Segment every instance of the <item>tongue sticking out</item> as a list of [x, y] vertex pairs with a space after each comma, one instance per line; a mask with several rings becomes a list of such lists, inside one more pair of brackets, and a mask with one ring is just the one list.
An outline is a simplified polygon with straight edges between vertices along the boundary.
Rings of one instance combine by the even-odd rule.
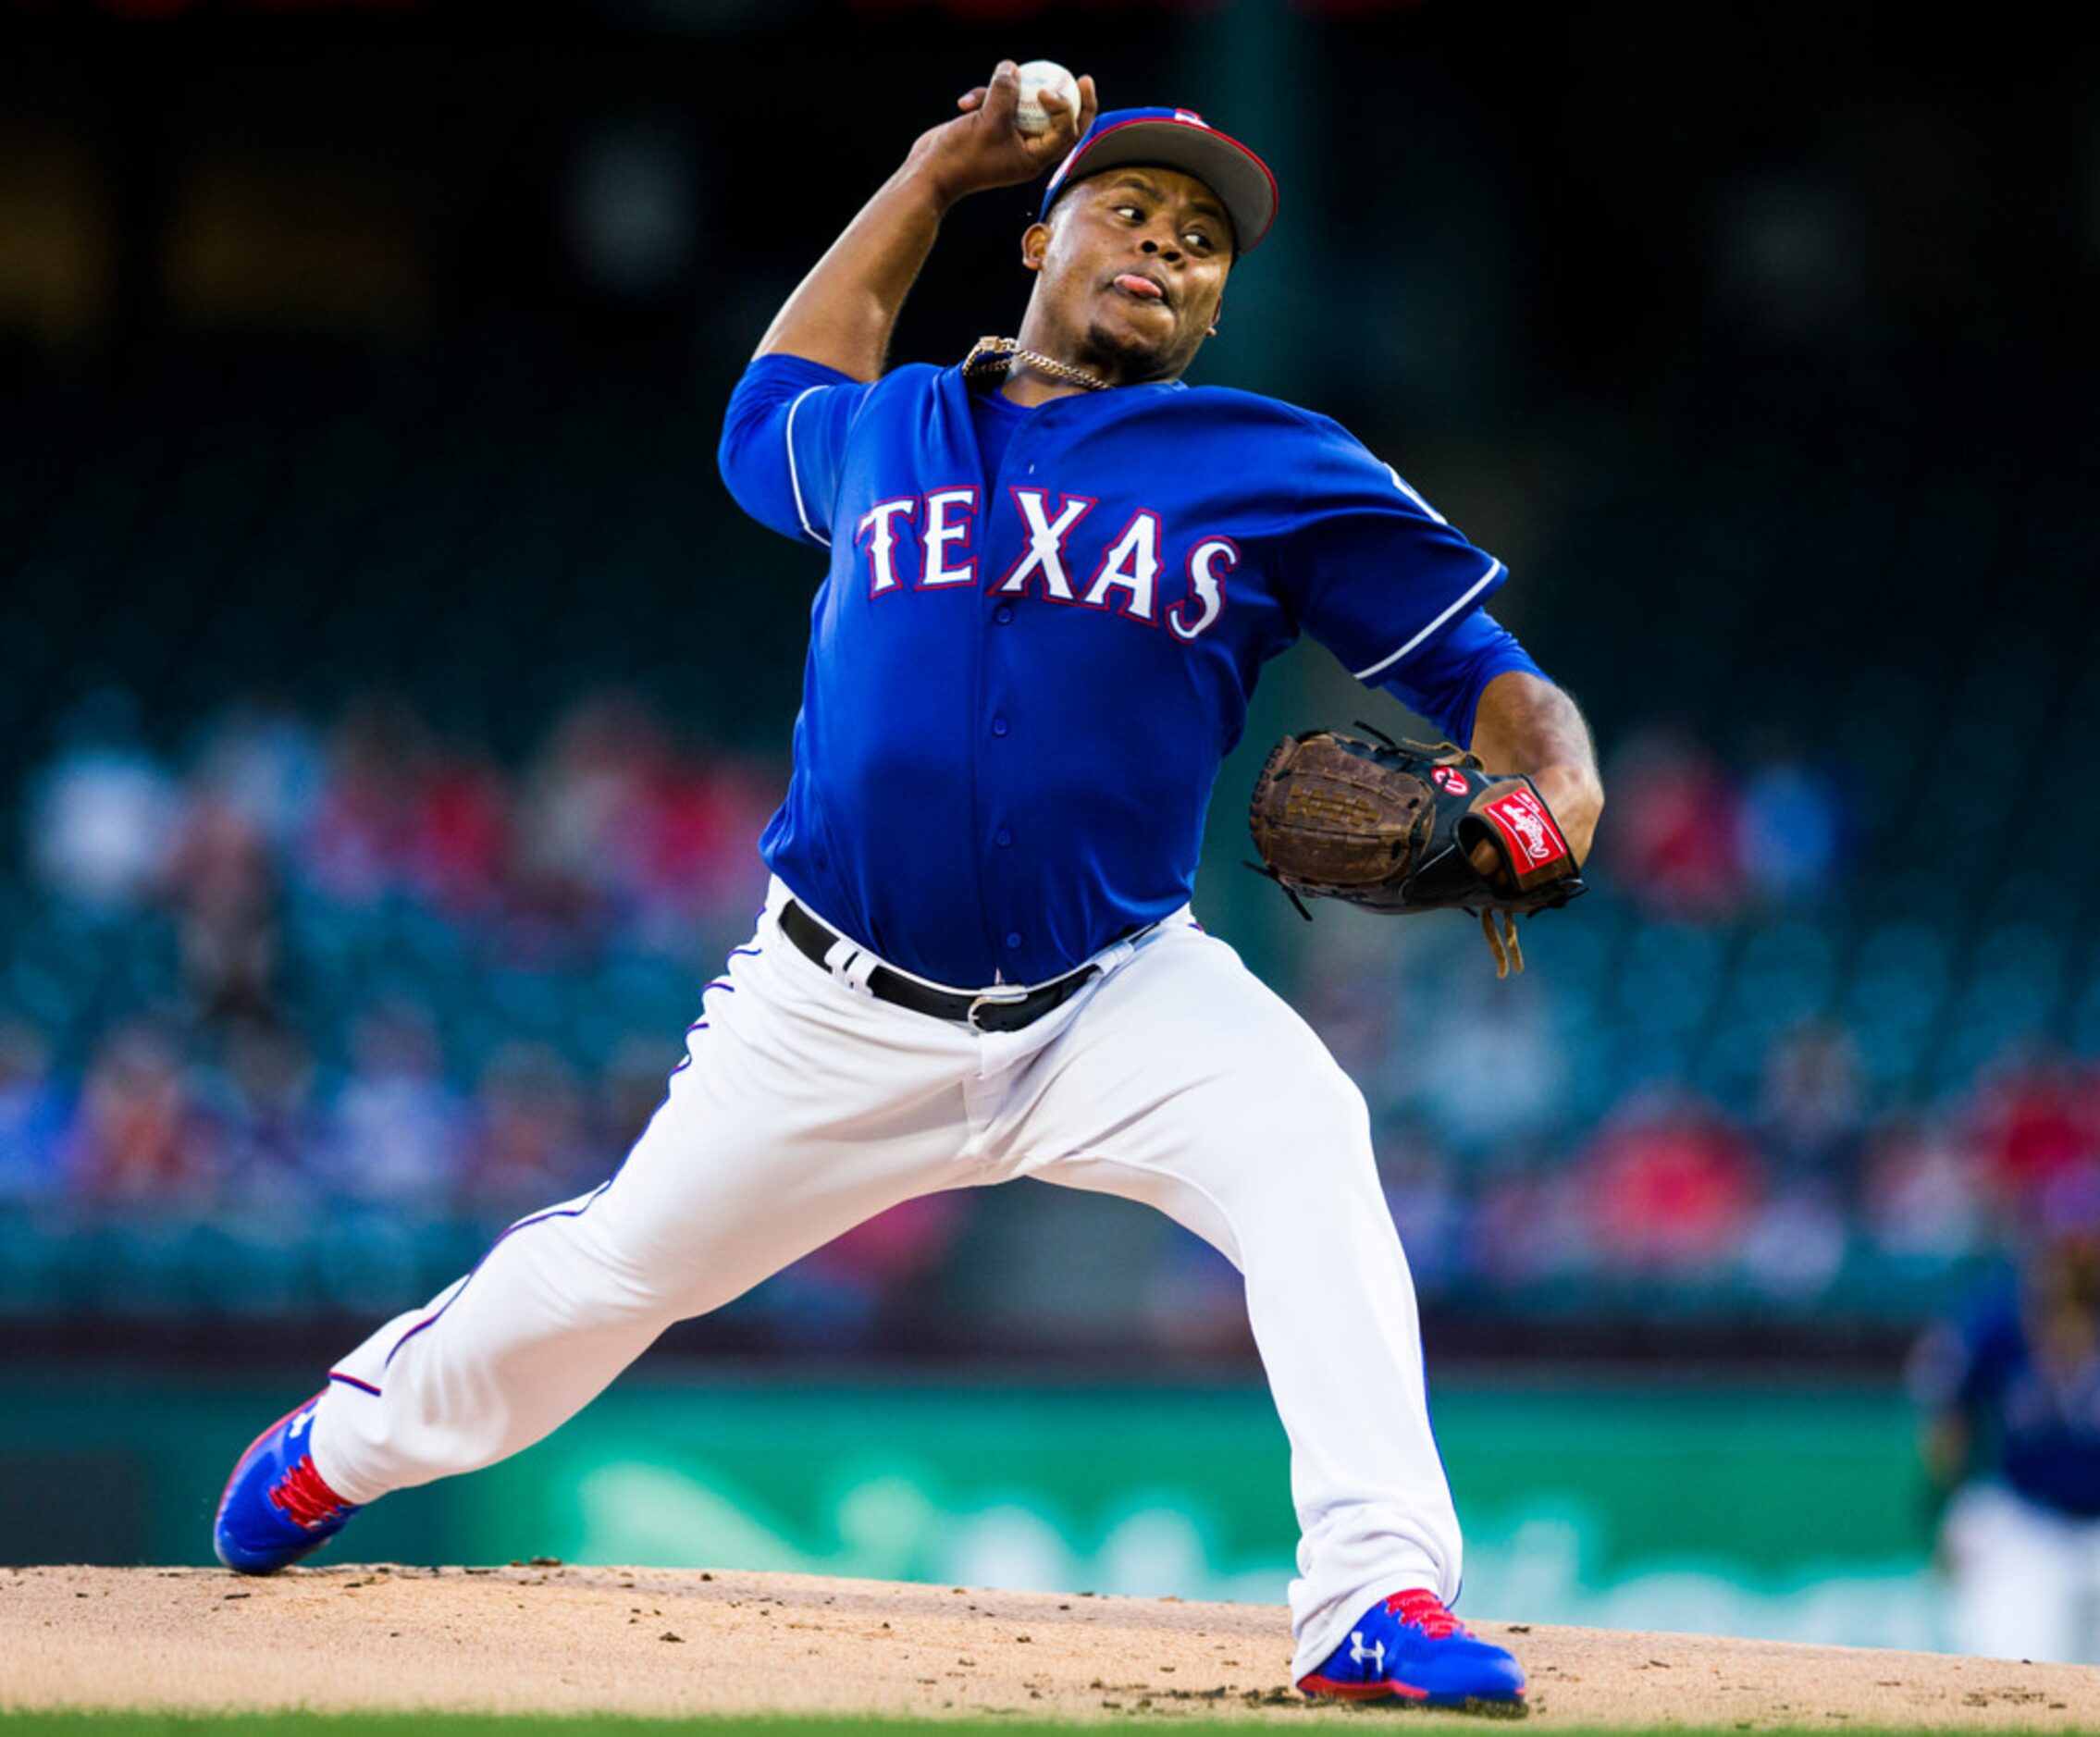
[[1133, 273], [1125, 273], [1118, 276], [1114, 281], [1118, 287], [1137, 299], [1156, 302], [1164, 301], [1164, 293], [1160, 287], [1147, 278]]

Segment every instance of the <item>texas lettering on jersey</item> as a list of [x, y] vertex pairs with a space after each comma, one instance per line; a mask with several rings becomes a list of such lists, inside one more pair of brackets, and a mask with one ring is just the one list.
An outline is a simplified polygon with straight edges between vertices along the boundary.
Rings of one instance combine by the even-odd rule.
[[909, 363], [868, 382], [806, 360], [770, 354], [754, 361], [732, 399], [720, 451], [724, 480], [759, 522], [825, 557], [815, 593], [790, 789], [760, 844], [767, 863], [801, 901], [890, 964], [946, 986], [1044, 982], [1189, 901], [1218, 764], [1240, 738], [1259, 671], [1302, 634], [1312, 635], [1368, 685], [1404, 684], [1436, 727], [1462, 735], [1479, 689], [1501, 670], [1534, 666], [1480, 608], [1507, 575], [1340, 425], [1285, 402], [1224, 388], [1152, 384], [1012, 407], [950, 369]]
[[[1061, 496], [1038, 488], [1009, 487], [1006, 494], [1026, 549], [990, 585], [996, 594], [1012, 597], [1037, 596], [1049, 602], [1118, 613], [1193, 642], [1217, 622], [1226, 606], [1226, 576], [1240, 561], [1240, 549], [1229, 536], [1198, 536], [1167, 584], [1173, 587], [1171, 603], [1162, 598], [1165, 539], [1160, 513], [1140, 508], [1119, 532], [1106, 540], [1082, 536], [1082, 524], [1097, 503], [1093, 498]], [[860, 516], [854, 544], [864, 555], [870, 597], [902, 592], [979, 586], [979, 489], [965, 486], [880, 500]]]

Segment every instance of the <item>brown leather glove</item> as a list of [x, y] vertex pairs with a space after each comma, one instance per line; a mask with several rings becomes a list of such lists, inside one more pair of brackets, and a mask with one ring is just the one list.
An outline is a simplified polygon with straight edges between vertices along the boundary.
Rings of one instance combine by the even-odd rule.
[[[1303, 897], [1336, 898], [1387, 915], [1461, 908], [1478, 917], [1497, 960], [1498, 977], [1524, 968], [1514, 918], [1563, 905], [1587, 889], [1560, 828], [1527, 778], [1489, 778], [1477, 758], [1452, 745], [1366, 741], [1325, 731], [1283, 739], [1272, 751], [1254, 786], [1249, 822], [1263, 873], [1281, 884], [1305, 916]], [[1485, 842], [1498, 864], [1490, 876], [1475, 866], [1471, 854]]]

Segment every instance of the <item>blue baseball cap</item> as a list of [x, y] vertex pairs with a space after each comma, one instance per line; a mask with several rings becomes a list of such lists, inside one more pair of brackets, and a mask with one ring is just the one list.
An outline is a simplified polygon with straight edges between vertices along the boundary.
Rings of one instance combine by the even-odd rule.
[[1059, 195], [1074, 182], [1111, 168], [1134, 166], [1157, 166], [1181, 170], [1201, 180], [1218, 195], [1233, 226], [1236, 252], [1243, 256], [1258, 244], [1273, 223], [1280, 201], [1275, 177], [1260, 157], [1247, 146], [1211, 127], [1192, 111], [1167, 107], [1141, 107], [1102, 113], [1048, 179], [1037, 219], [1044, 222]]

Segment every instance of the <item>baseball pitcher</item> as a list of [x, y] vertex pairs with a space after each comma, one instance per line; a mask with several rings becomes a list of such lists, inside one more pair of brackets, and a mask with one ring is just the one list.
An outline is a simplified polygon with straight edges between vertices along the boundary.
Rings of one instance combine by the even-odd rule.
[[[1302, 1543], [1291, 1593], [1297, 1684], [1309, 1694], [1455, 1705], [1520, 1701], [1520, 1666], [1454, 1620], [1462, 1541], [1430, 1424], [1412, 1279], [1377, 1182], [1365, 1101], [1306, 1025], [1190, 913], [1205, 806], [1262, 665], [1308, 632], [1368, 685], [1388, 688], [1472, 751], [1417, 756], [1307, 737], [1273, 763], [1255, 816], [1264, 856], [1285, 884], [1386, 909], [1531, 910], [1573, 892], [1603, 799], [1579, 713], [1483, 607], [1508, 575], [1333, 420], [1272, 399], [1181, 381], [1278, 212], [1277, 183], [1257, 154], [1185, 109], [1097, 110], [1091, 80], [1037, 131], [1023, 130], [1010, 61], [919, 141], [780, 310], [728, 405], [720, 465], [737, 502], [821, 563], [789, 793], [760, 842], [773, 880], [757, 930], [706, 989], [663, 1105], [610, 1181], [510, 1227], [474, 1271], [343, 1357], [320, 1394], [267, 1431], [238, 1461], [218, 1510], [215, 1542], [229, 1567], [266, 1573], [304, 1556], [374, 1498], [516, 1453], [582, 1408], [672, 1322], [717, 1308], [846, 1228], [909, 1196], [1027, 1176], [1149, 1202], [1222, 1250], [1243, 1274], [1252, 1327], [1288, 1438]], [[1050, 173], [1018, 261], [1032, 286], [1016, 337], [986, 339], [959, 364], [884, 366], [895, 319], [957, 201]]]

